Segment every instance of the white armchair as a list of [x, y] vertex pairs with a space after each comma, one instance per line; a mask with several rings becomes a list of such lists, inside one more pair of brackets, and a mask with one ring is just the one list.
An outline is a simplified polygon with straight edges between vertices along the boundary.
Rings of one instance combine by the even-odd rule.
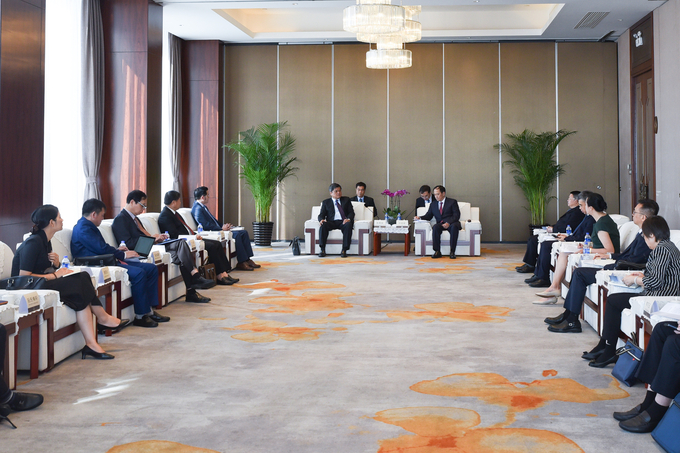
[[[372, 236], [374, 215], [372, 209], [366, 207], [363, 202], [352, 202], [355, 215], [350, 249], [346, 252], [349, 254], [362, 255], [370, 255], [372, 251], [373, 240]], [[320, 225], [318, 219], [320, 213], [321, 205], [312, 207], [311, 218], [305, 222], [304, 229], [305, 238], [304, 249], [304, 253], [311, 254], [316, 254], [320, 252], [319, 241], [319, 233]], [[339, 230], [332, 230], [329, 234], [326, 246], [326, 252], [329, 254], [340, 254], [342, 250], [342, 232]]]
[[[236, 252], [235, 242], [231, 231], [224, 231], [220, 232], [214, 231], [204, 231], [201, 236], [209, 239], [216, 240], [225, 243], [226, 252], [233, 269], [238, 263]], [[184, 220], [191, 229], [196, 233], [198, 227], [191, 213], [191, 208], [179, 208], [177, 212], [181, 215]]]
[[[460, 230], [456, 247], [455, 255], [479, 256], [481, 253], [481, 234], [482, 228], [479, 219], [479, 207], [471, 207], [470, 203], [464, 202], [458, 202], [460, 213], [460, 221], [462, 229]], [[433, 254], [432, 226], [430, 222], [414, 222], [415, 251], [415, 255], [423, 256]], [[443, 231], [441, 238], [441, 253], [447, 256], [450, 252], [449, 242], [450, 238], [448, 231]], [[427, 208], [422, 207], [418, 208], [417, 215], [421, 216], [426, 214]]]

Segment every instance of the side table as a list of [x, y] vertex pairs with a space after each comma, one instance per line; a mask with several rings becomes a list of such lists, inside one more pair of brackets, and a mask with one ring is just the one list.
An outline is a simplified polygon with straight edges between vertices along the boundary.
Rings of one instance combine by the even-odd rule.
[[410, 225], [406, 226], [401, 226], [391, 225], [387, 227], [379, 226], [374, 226], [373, 233], [373, 237], [374, 241], [373, 246], [373, 255], [376, 256], [381, 252], [381, 234], [401, 234], [405, 236], [404, 245], [404, 256], [408, 256], [410, 251], [411, 242], [410, 231]]

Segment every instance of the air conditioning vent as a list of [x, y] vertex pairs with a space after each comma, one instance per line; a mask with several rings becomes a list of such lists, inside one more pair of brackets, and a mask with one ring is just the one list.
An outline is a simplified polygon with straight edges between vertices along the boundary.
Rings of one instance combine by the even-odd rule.
[[573, 29], [589, 28], [594, 29], [610, 12], [587, 12], [583, 17], [576, 25]]

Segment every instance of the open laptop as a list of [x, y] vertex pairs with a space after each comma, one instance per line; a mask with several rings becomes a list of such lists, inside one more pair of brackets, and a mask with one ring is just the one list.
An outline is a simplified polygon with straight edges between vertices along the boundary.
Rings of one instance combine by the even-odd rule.
[[155, 241], [154, 237], [140, 236], [137, 242], [134, 250], [142, 257], [146, 258], [150, 253]]

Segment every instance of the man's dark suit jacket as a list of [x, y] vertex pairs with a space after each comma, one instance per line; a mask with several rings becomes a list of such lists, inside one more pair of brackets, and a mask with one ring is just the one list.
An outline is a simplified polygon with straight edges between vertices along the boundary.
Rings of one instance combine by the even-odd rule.
[[[425, 201], [422, 197], [418, 197], [416, 200], [416, 206], [415, 211], [417, 216], [417, 209], [420, 207], [425, 207], [426, 205]], [[430, 197], [431, 203], [435, 203], [437, 202], [434, 196], [434, 195], [431, 194]]]
[[581, 211], [578, 206], [568, 210], [567, 212], [563, 214], [553, 226], [553, 233], [565, 233], [568, 225], [572, 227], [572, 230], [576, 228], [583, 220], [585, 215]]
[[[376, 206], [373, 198], [366, 196], [364, 196], [364, 203], [366, 207], [373, 207], [374, 217], [377, 217], [377, 208]], [[351, 198], [350, 197], [350, 201], [359, 201], [357, 196], [355, 196]]]
[[[641, 232], [636, 235], [636, 236], [632, 243], [621, 253], [612, 253], [611, 258], [618, 261], [624, 261], [641, 264], [647, 262], [651, 250], [647, 245]], [[604, 266], [604, 269], [615, 269], [616, 263]]]
[[124, 208], [115, 218], [113, 222], [112, 229], [117, 241], [124, 241], [129, 250], [134, 250], [136, 246], [138, 239], [143, 235], [130, 215]]
[[[318, 217], [318, 221], [324, 220], [329, 221], [333, 221], [335, 216], [335, 211], [334, 202], [333, 198], [328, 198], [322, 202], [320, 213]], [[351, 201], [348, 197], [340, 197], [340, 204], [347, 218], [353, 221], [355, 216]]]
[[94, 223], [82, 216], [73, 228], [70, 245], [73, 258], [98, 255], [113, 254], [119, 260], [125, 260], [125, 252], [110, 245], [105, 241], [101, 233]]
[[197, 201], [195, 201], [192, 207], [192, 215], [197, 224], [202, 225], [203, 229], [207, 231], [218, 231], [222, 230], [222, 226], [216, 219], [209, 211], [207, 207]]
[[177, 239], [179, 235], [187, 235], [191, 234], [178, 218], [177, 220], [175, 215], [170, 208], [166, 206], [159, 215], [158, 220], [159, 229], [162, 231], [167, 231], [171, 239]]
[[429, 220], [434, 217], [438, 223], [447, 223], [457, 225], [458, 229], [461, 230], [460, 217], [460, 212], [457, 200], [449, 197], [445, 198], [442, 213], [439, 212], [439, 202], [437, 201], [431, 202], [427, 213], [419, 218], [423, 220]]
[[575, 242], [584, 241], [586, 233], [591, 234], [595, 223], [595, 219], [591, 216], [587, 215], [577, 227], [578, 228], [574, 229], [572, 235], [565, 238], [565, 241], [570, 242]]

